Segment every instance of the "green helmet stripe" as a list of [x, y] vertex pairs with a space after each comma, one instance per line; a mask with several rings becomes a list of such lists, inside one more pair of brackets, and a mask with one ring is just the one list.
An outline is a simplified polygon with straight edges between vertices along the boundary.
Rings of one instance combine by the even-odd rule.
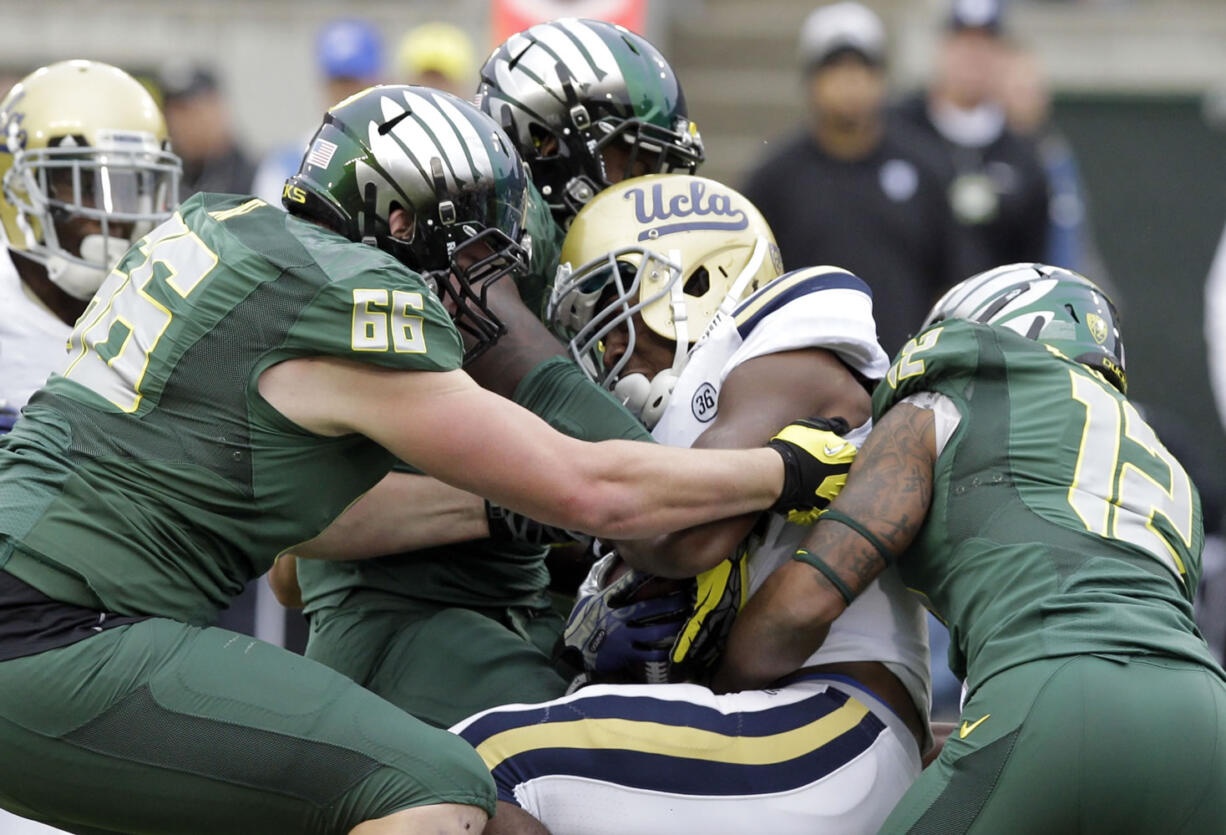
[[[361, 160], [386, 181], [393, 190], [404, 199], [406, 205], [413, 206], [412, 202], [394, 178], [367, 149], [367, 141], [361, 137], [344, 121], [331, 114], [327, 114], [325, 124], [329, 122], [334, 125], [351, 141], [356, 143], [358, 147], [364, 151]], [[347, 176], [354, 177], [354, 173], [348, 171]]]
[[[463, 135], [459, 127], [443, 108], [437, 108], [447, 123], [456, 134], [458, 140], [462, 148], [467, 162], [470, 169], [473, 173], [473, 182], [479, 182], [482, 178], [481, 171], [472, 153], [468, 143], [464, 141]], [[454, 166], [452, 169], [453, 177], [456, 176]], [[486, 145], [484, 138], [481, 138], [482, 144]], [[495, 180], [498, 179], [495, 171]]]

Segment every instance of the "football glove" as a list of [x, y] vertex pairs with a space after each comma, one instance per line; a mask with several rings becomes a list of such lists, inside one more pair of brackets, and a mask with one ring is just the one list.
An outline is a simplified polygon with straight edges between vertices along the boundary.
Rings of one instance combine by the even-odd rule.
[[841, 491], [856, 453], [856, 447], [841, 436], [850, 430], [847, 423], [843, 418], [825, 418], [817, 417], [793, 422], [785, 427], [768, 442], [767, 446], [777, 451], [784, 459], [784, 483], [779, 499], [768, 509], [772, 512], [786, 513], [824, 509]]
[[593, 538], [586, 534], [543, 524], [518, 513], [486, 500], [485, 506], [490, 538], [507, 540], [539, 547], [577, 543], [586, 546], [591, 544]]
[[580, 597], [571, 613], [563, 635], [564, 644], [571, 653], [577, 652], [582, 657], [582, 666], [591, 681], [661, 683], [666, 681], [670, 655], [680, 629], [692, 611], [691, 596], [687, 589], [639, 600], [633, 600], [654, 577], [631, 569], [615, 581], [595, 593]]
[[696, 577], [691, 600], [690, 612], [672, 646], [669, 658], [668, 681], [704, 681], [713, 671], [723, 652], [724, 646], [736, 616], [746, 599], [749, 585], [746, 551], [742, 549], [735, 555]]
[[0, 401], [0, 435], [6, 434], [12, 429], [20, 415], [16, 409], [8, 406], [2, 401]]

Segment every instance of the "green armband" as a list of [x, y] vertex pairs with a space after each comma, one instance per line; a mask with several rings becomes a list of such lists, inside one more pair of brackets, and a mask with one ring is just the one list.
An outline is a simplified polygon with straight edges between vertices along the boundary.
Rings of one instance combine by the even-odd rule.
[[819, 571], [831, 584], [842, 597], [846, 605], [850, 606], [856, 596], [832, 568], [816, 555], [802, 548], [794, 552], [792, 559], [807, 564]]
[[819, 516], [818, 521], [829, 520], [838, 522], [853, 530], [872, 545], [888, 567], [893, 564], [893, 557], [884, 544], [862, 524], [848, 516], [834, 509], [828, 509]]
[[565, 357], [552, 357], [542, 362], [525, 375], [515, 390], [513, 400], [543, 419], [557, 430], [584, 441], [598, 441], [610, 439], [649, 441], [653, 440], [640, 421], [632, 415], [607, 391], [592, 382], [574, 362]]

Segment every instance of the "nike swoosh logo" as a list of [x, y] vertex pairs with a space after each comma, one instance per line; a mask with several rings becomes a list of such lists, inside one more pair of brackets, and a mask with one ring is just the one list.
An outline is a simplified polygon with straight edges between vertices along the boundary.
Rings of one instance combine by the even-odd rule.
[[824, 452], [826, 456], [831, 457], [835, 456], [845, 448], [847, 444], [845, 443], [833, 447], [829, 444], [826, 444], [824, 448]]
[[990, 713], [985, 715], [973, 723], [969, 724], [964, 720], [963, 721], [959, 733], [959, 738], [964, 739], [989, 717]]

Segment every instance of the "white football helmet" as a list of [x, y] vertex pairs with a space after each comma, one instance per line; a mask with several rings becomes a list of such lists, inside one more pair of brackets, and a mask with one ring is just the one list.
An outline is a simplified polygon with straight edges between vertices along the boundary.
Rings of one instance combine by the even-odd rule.
[[[177, 202], [180, 161], [170, 150], [164, 119], [152, 97], [141, 84], [117, 67], [95, 61], [69, 60], [40, 68], [15, 85], [0, 104], [0, 222], [8, 248], [44, 266], [51, 281], [72, 297], [84, 301], [93, 296], [111, 268], [134, 241], [169, 216]], [[81, 236], [77, 252], [63, 243], [65, 223], [77, 217], [96, 221], [100, 230]]]
[[[650, 428], [658, 421], [694, 345], [719, 317], [730, 315], [738, 302], [782, 273], [782, 262], [770, 228], [756, 208], [743, 195], [713, 180], [685, 174], [658, 174], [626, 180], [597, 194], [576, 216], [563, 244], [560, 267], [545, 313], [552, 329], [568, 341], [571, 355], [592, 379], [609, 389]], [[636, 347], [635, 315], [655, 333], [675, 343], [673, 364], [649, 379], [643, 374], [621, 375]], [[604, 367], [604, 339], [611, 331], [624, 327], [628, 329], [627, 350], [616, 362]]]

